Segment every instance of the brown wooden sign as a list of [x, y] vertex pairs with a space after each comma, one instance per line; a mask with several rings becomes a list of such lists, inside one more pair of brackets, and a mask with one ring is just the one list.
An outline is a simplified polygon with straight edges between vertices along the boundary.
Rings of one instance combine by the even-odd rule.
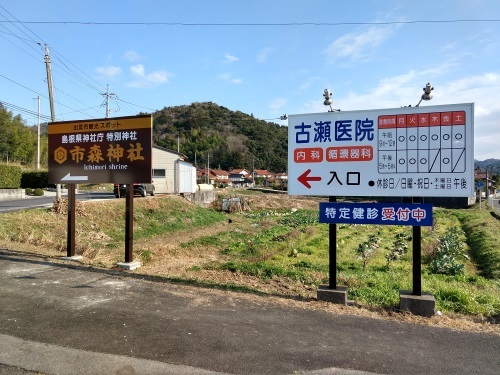
[[49, 145], [48, 175], [49, 183], [54, 184], [118, 183], [150, 183], [152, 179], [152, 115], [147, 115], [140, 116], [84, 120], [61, 122], [52, 122], [48, 124], [48, 141]]

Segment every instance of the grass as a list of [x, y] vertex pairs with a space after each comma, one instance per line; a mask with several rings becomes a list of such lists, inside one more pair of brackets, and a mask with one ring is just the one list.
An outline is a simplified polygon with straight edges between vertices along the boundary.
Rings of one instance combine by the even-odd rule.
[[[195, 281], [205, 285], [226, 285], [230, 287], [291, 296], [314, 297], [317, 285], [328, 282], [328, 225], [318, 223], [317, 202], [252, 193], [244, 197], [253, 209], [244, 213], [223, 214], [219, 210], [198, 208], [179, 197], [159, 197], [134, 200], [134, 256], [144, 264], [138, 272], [165, 277], [171, 280]], [[498, 320], [500, 313], [500, 283], [498, 275], [500, 244], [499, 222], [485, 210], [481, 211], [474, 208], [466, 210], [435, 209], [435, 226], [422, 229], [422, 290], [433, 294], [436, 299], [436, 307], [444, 313], [455, 313]], [[412, 290], [411, 227], [393, 226], [337, 225], [337, 284], [349, 286], [349, 298], [361, 306], [391, 309], [399, 304], [399, 290]], [[123, 259], [125, 209], [123, 199], [81, 204], [76, 223], [76, 252], [83, 255], [86, 262], [98, 267], [114, 267], [115, 263]], [[21, 247], [51, 256], [65, 253], [66, 216], [53, 213], [45, 209], [0, 214], [0, 246]], [[465, 261], [465, 274], [452, 276], [434, 274], [428, 269], [438, 242], [450, 227], [459, 227], [465, 232], [460, 239], [473, 260]], [[369, 256], [364, 272], [362, 260], [356, 258], [356, 250], [360, 244], [368, 240], [372, 235], [381, 238], [380, 246]], [[388, 263], [387, 256], [393, 249], [397, 238], [403, 239], [409, 247]]]
[[471, 210], [456, 210], [451, 213], [459, 219], [462, 227], [467, 236], [467, 243], [470, 249], [470, 253], [478, 267], [480, 274], [488, 278], [500, 279], [500, 221], [497, 219], [487, 210], [469, 209]]

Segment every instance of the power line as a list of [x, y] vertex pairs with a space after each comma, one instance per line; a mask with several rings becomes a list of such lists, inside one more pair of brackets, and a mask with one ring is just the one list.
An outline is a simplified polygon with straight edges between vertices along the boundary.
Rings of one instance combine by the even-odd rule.
[[[20, 107], [16, 105], [0, 100], [0, 104], [7, 108], [10, 108], [16, 111], [24, 113], [31, 116], [38, 116], [38, 113], [34, 111]], [[41, 115], [39, 116], [45, 120], [51, 121], [51, 117], [47, 115], [40, 114]]]
[[[118, 25], [131, 26], [135, 25], [142, 26], [153, 26], [157, 25], [162, 26], [253, 26], [326, 26], [337, 26], [360, 25], [386, 25], [409, 24], [443, 23], [455, 23], [500, 22], [500, 19], [456, 19], [452, 20], [426, 20], [404, 21], [369, 22], [300, 22], [278, 23], [196, 23], [174, 22], [106, 22], [84, 21], [15, 21], [24, 24], [53, 24], [76, 25]], [[0, 23], [7, 21], [0, 21]]]
[[26, 86], [15, 81], [1, 74], [0, 73], [0, 77], [1, 77], [19, 86], [36, 94], [42, 97], [47, 98], [46, 96], [35, 91]]
[[[0, 26], [9, 31], [3, 33], [12, 37], [19, 38], [17, 39], [32, 48], [37, 52], [39, 52], [42, 57], [44, 55], [31, 44], [38, 44], [41, 48], [42, 44], [34, 39], [14, 23], [19, 23], [30, 33], [36, 38], [41, 41], [44, 41], [20, 21], [4, 7], [0, 5], [0, 7], [11, 19], [9, 20], [4, 14], [0, 14], [5, 19], [20, 32], [29, 39], [16, 35], [14, 31], [0, 24]], [[75, 66], [60, 54], [56, 52], [56, 58], [61, 64], [54, 62], [55, 65], [61, 68], [61, 73], [66, 73], [69, 78], [75, 80], [78, 85], [78, 81], [85, 86], [79, 86], [87, 90], [90, 88], [99, 93], [100, 91], [95, 85], [76, 71], [66, 64], [64, 60], [68, 61], [69, 64]], [[0, 35], [18, 48], [32, 57], [39, 61], [41, 60], [22, 48], [17, 44], [2, 35]], [[1, 76], [20, 86], [31, 91], [33, 91], [24, 86], [4, 76]], [[64, 106], [76, 112], [84, 113], [83, 110], [75, 110], [67, 106]], [[87, 104], [82, 103], [84, 106], [93, 108]], [[58, 105], [63, 105], [58, 101]], [[70, 96], [63, 92], [62, 93], [68, 96]]]
[[117, 96], [116, 99], [117, 100], [124, 103], [140, 108], [146, 109], [150, 111], [156, 111], [156, 109], [154, 109], [147, 107], [139, 105], [132, 103], [129, 102], [122, 99]]

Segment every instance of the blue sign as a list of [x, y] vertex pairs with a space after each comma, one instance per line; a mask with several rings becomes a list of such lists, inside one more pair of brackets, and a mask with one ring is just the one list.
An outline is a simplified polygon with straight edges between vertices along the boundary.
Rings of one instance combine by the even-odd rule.
[[384, 203], [360, 203], [320, 202], [319, 215], [319, 222], [333, 224], [347, 223], [352, 224], [396, 225], [427, 226], [432, 226], [433, 222], [432, 213], [432, 204], [406, 204]]
[[477, 184], [477, 186], [478, 188], [482, 188], [483, 186], [483, 182], [482, 181], [478, 181]]

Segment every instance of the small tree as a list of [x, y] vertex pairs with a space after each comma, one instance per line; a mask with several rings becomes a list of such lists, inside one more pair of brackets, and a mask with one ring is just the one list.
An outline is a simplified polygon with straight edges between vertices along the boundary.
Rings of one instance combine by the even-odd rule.
[[359, 245], [356, 251], [357, 258], [362, 260], [363, 262], [363, 270], [366, 270], [367, 263], [369, 258], [373, 255], [374, 251], [378, 248], [381, 240], [381, 238], [376, 236], [377, 235], [370, 235], [369, 239], [363, 243], [359, 244]]
[[386, 254], [385, 257], [387, 261], [386, 265], [388, 269], [391, 262], [401, 259], [408, 251], [408, 245], [407, 241], [411, 240], [411, 236], [406, 235], [404, 232], [400, 232], [395, 235], [395, 239], [392, 247], [389, 253]]

